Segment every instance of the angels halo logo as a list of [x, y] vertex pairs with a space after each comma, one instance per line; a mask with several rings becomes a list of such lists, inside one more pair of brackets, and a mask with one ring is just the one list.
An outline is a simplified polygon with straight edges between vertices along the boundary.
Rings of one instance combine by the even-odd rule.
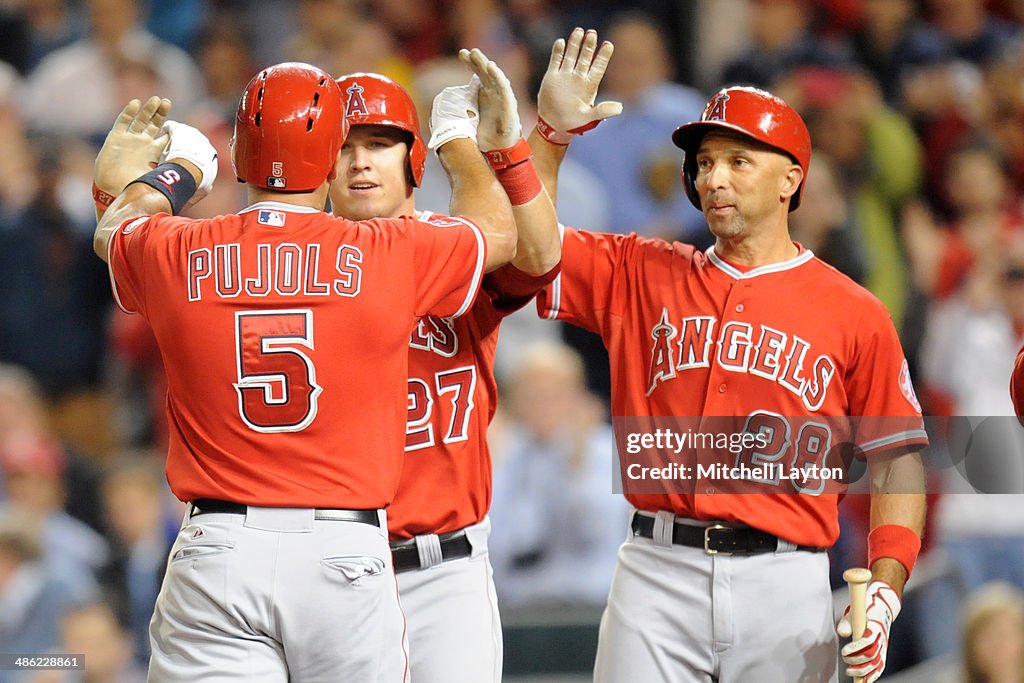
[[904, 397], [917, 412], [921, 412], [922, 408], [917, 398], [910, 375], [908, 362], [904, 358], [901, 368], [899, 378], [899, 387]]
[[729, 94], [724, 92], [720, 92], [713, 97], [706, 107], [702, 120], [709, 121], [726, 121], [726, 104], [730, 98]]

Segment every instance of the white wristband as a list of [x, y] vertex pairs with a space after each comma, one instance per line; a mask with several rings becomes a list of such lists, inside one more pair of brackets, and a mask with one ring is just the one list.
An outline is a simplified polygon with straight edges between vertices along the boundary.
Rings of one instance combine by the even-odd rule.
[[450, 141], [462, 138], [467, 138], [475, 141], [477, 129], [475, 123], [467, 119], [457, 119], [444, 121], [441, 126], [433, 130], [428, 145], [428, 149], [435, 150]]

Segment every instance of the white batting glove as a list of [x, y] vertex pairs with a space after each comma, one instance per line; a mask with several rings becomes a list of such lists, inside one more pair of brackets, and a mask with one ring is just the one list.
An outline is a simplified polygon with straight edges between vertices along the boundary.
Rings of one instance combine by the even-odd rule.
[[550, 61], [538, 94], [538, 130], [545, 139], [556, 144], [569, 144], [574, 134], [581, 134], [597, 126], [601, 121], [622, 113], [623, 105], [616, 101], [607, 101], [594, 106], [597, 91], [614, 50], [613, 44], [605, 40], [597, 51], [597, 31], [576, 28], [570, 35], [568, 41], [559, 38], [553, 45]]
[[149, 171], [159, 162], [168, 144], [168, 136], [161, 130], [171, 107], [171, 101], [153, 96], [143, 103], [136, 99], [131, 100], [117, 117], [96, 159], [94, 170], [94, 181], [98, 188], [112, 196], [120, 194], [128, 184]]
[[518, 104], [510, 83], [503, 71], [479, 49], [460, 50], [459, 59], [473, 70], [480, 83], [478, 98], [480, 119], [477, 131], [477, 140], [480, 150], [485, 152], [498, 149], [504, 149], [515, 145], [522, 136], [522, 128], [518, 112]]
[[[875, 683], [884, 671], [891, 625], [900, 612], [901, 603], [895, 591], [884, 581], [872, 580], [866, 590], [866, 627], [862, 637], [844, 646], [840, 652], [847, 667], [846, 674], [852, 677], [863, 677], [866, 683]], [[837, 632], [840, 637], [846, 638], [852, 636], [852, 627], [848, 617], [850, 609], [848, 605], [843, 617], [837, 626]]]
[[474, 76], [467, 85], [447, 87], [435, 97], [430, 117], [431, 136], [427, 147], [435, 151], [449, 141], [461, 138], [477, 139], [477, 130], [480, 119], [478, 104], [478, 93], [481, 85], [479, 79]]
[[208, 194], [217, 176], [218, 167], [216, 150], [205, 135], [196, 128], [176, 121], [169, 120], [164, 123], [163, 129], [170, 138], [169, 144], [160, 161], [165, 162], [181, 159], [189, 161], [197, 166], [202, 173], [202, 178], [196, 192], [186, 205], [187, 208], [197, 203]]

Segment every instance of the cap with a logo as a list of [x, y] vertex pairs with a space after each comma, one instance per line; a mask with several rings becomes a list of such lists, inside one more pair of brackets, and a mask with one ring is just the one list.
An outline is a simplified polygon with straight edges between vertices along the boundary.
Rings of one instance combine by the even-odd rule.
[[425, 167], [427, 150], [420, 134], [418, 117], [415, 105], [410, 95], [400, 84], [381, 74], [358, 72], [339, 78], [337, 82], [341, 89], [344, 115], [350, 125], [378, 125], [395, 128], [408, 134], [408, 170], [413, 184], [416, 188], [421, 184]]
[[[735, 86], [719, 90], [708, 102], [699, 121], [682, 125], [675, 130], [672, 136], [673, 143], [684, 151], [682, 171], [684, 188], [690, 200], [698, 209], [702, 208], [695, 184], [696, 168], [696, 153], [705, 134], [712, 130], [728, 130], [751, 138], [770, 146], [791, 157], [803, 170], [805, 183], [811, 154], [811, 142], [808, 130], [800, 115], [780, 98], [766, 91], [751, 87]], [[799, 206], [803, 183], [791, 197], [789, 211]]]

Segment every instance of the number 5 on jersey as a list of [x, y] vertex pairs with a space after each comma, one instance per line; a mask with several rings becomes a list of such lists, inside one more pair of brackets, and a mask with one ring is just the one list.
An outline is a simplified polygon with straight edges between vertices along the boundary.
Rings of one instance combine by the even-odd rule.
[[310, 309], [235, 312], [236, 350], [238, 381], [234, 386], [239, 396], [239, 412], [246, 425], [254, 431], [268, 433], [301, 431], [312, 423], [317, 413], [317, 399], [323, 389], [316, 382], [314, 363], [302, 348], [313, 350], [313, 315]]

